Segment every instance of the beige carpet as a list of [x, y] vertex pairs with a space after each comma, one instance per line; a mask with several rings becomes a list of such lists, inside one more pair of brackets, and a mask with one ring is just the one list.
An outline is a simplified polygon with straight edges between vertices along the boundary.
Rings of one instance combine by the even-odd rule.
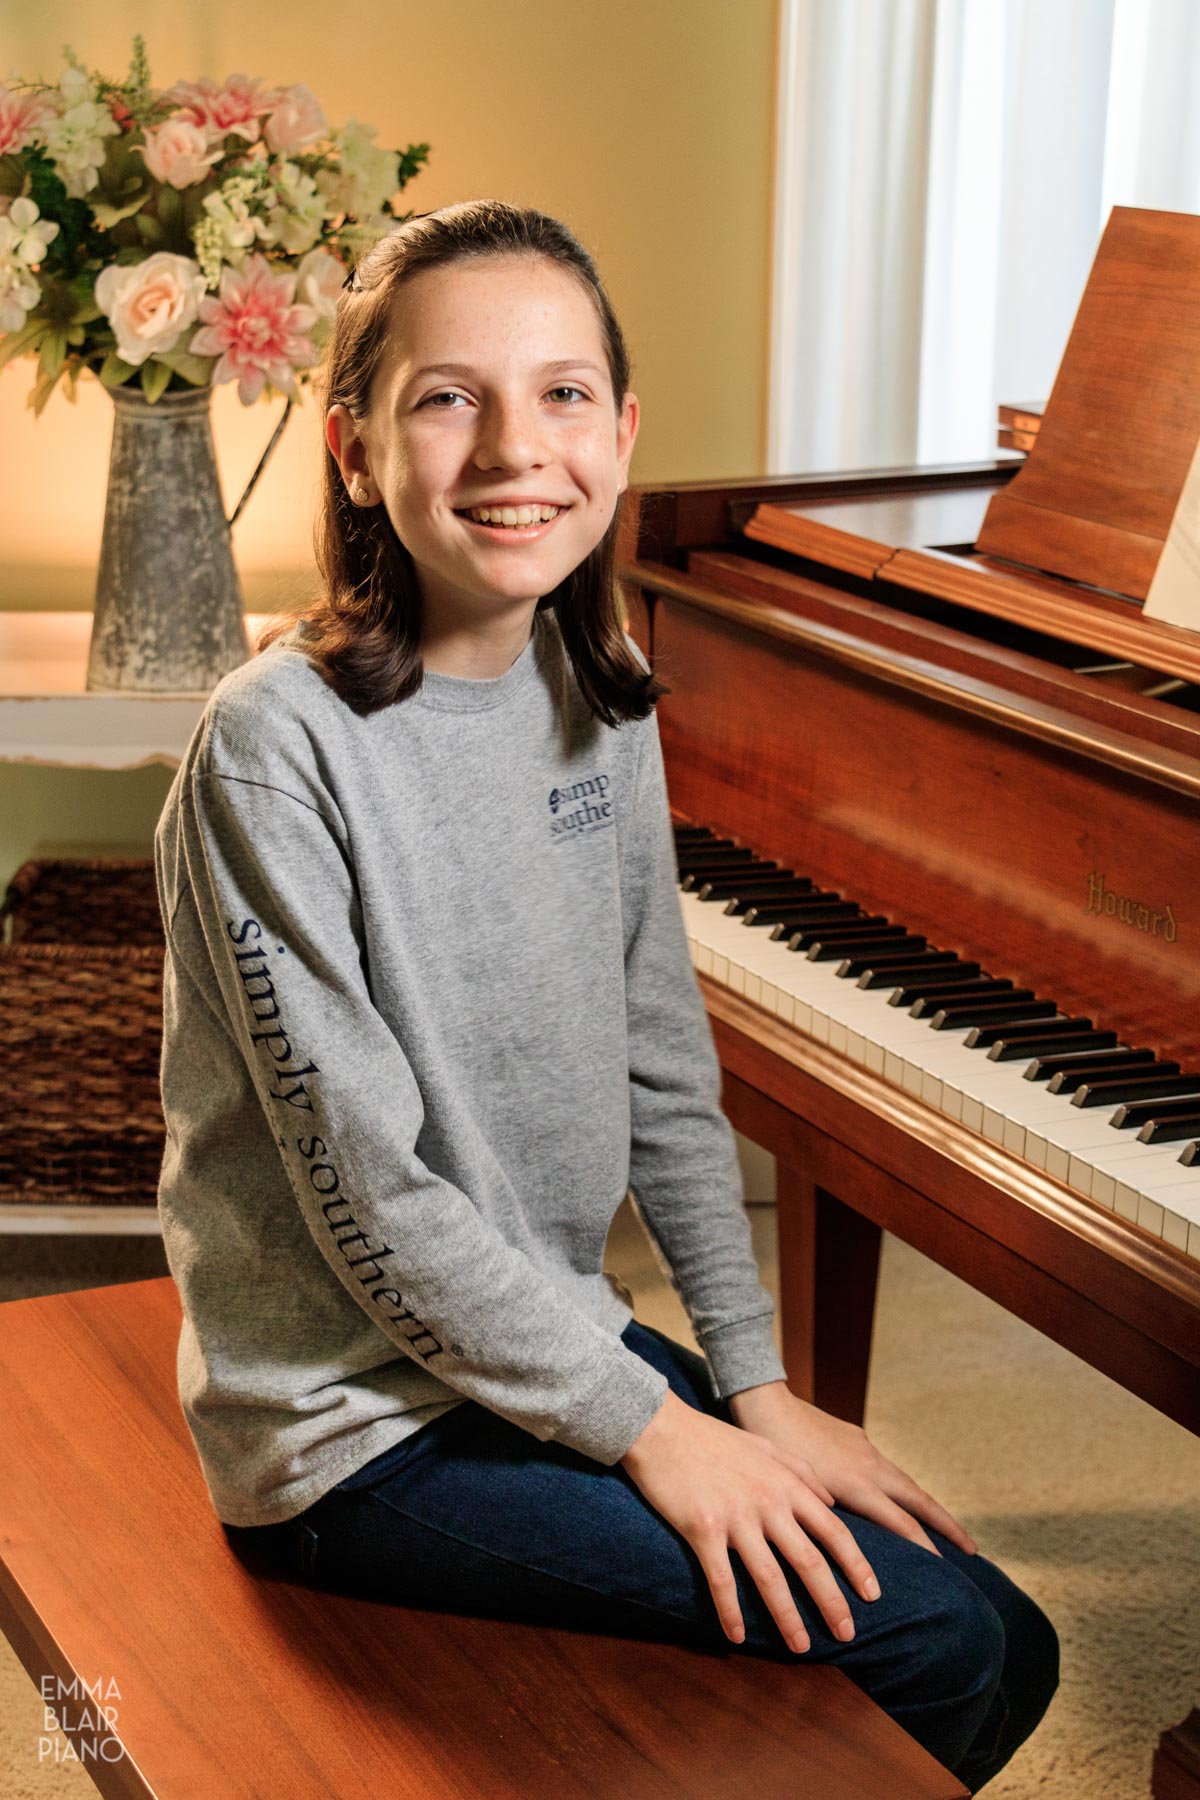
[[[1200, 1697], [1200, 1597], [1196, 1591], [1200, 1557], [1200, 1442], [898, 1241], [887, 1236], [884, 1247], [867, 1429], [876, 1443], [963, 1521], [986, 1553], [1035, 1598], [1056, 1624], [1063, 1650], [1062, 1685], [1043, 1724], [986, 1793], [994, 1800], [1146, 1800], [1151, 1757], [1161, 1729], [1182, 1719]], [[13, 1654], [0, 1639], [0, 1793], [4, 1800], [66, 1800], [96, 1793], [90, 1778], [79, 1764], [58, 1761], [66, 1741], [45, 1729], [39, 1695]], [[0, 1238], [0, 1299], [165, 1273], [157, 1241]], [[626, 1205], [614, 1225], [607, 1262], [633, 1293], [638, 1317], [692, 1345], [685, 1313], [666, 1282], [632, 1208]], [[768, 1287], [775, 1276], [774, 1208], [751, 1207], [757, 1252]]]

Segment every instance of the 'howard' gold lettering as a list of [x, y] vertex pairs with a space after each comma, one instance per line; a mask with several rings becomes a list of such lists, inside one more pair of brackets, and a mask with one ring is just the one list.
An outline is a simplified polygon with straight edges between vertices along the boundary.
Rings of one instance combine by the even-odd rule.
[[1160, 910], [1153, 910], [1143, 902], [1116, 894], [1106, 886], [1106, 878], [1094, 870], [1088, 877], [1087, 910], [1089, 914], [1105, 915], [1172, 944], [1177, 940], [1179, 929], [1170, 903]]

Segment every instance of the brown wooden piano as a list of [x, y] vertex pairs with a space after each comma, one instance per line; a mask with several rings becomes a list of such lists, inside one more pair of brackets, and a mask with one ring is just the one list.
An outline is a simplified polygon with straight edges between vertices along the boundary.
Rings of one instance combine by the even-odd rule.
[[[724, 1106], [734, 1126], [776, 1156], [782, 1344], [791, 1386], [828, 1411], [863, 1420], [881, 1230], [889, 1230], [1193, 1432], [1200, 1414], [1200, 634], [1147, 616], [1142, 607], [1200, 436], [1200, 218], [1114, 209], [1030, 456], [952, 466], [633, 488], [623, 520], [619, 562], [631, 629], [670, 690], [658, 704], [686, 927], [724, 1072]], [[1200, 1714], [1161, 1743], [1154, 1776], [1158, 1794], [1200, 1793]]]
[[[725, 1073], [730, 1119], [778, 1158], [783, 1330], [788, 1370], [827, 1409], [862, 1419], [880, 1227], [899, 1235], [1190, 1429], [1200, 1423], [1200, 914], [1200, 637], [1141, 619], [1127, 601], [1123, 656], [1102, 651], [1106, 614], [1056, 580], [1057, 611], [1043, 630], [897, 581], [878, 544], [893, 538], [892, 559], [931, 548], [949, 564], [972, 545], [988, 502], [1015, 474], [1010, 464], [637, 490], [632, 556], [623, 562], [632, 628], [670, 689], [657, 708], [672, 807], [680, 826], [681, 898]], [[814, 525], [806, 555], [764, 541], [780, 521], [796, 535]], [[1028, 1080], [1036, 1054], [1054, 1074]]]
[[[1015, 478], [1010, 460], [975, 466], [633, 489], [620, 566], [633, 634], [670, 690], [658, 707], [688, 935], [724, 1072], [723, 1104], [734, 1126], [776, 1156], [781, 1329], [790, 1385], [826, 1410], [862, 1422], [881, 1230], [894, 1233], [1190, 1430], [1200, 1420], [1200, 636], [1144, 619], [1133, 602], [992, 564], [973, 549], [990, 499]], [[1189, 1735], [1159, 1750], [1200, 1761], [1194, 1714]], [[948, 595], [959, 562], [978, 587]]]

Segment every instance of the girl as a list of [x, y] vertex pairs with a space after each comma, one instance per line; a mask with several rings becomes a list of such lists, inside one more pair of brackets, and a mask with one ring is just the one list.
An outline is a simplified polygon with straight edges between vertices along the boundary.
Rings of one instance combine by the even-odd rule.
[[[758, 1279], [713, 1043], [683, 933], [654, 701], [665, 691], [622, 628], [613, 549], [639, 418], [622, 334], [590, 257], [561, 223], [533, 210], [480, 200], [406, 221], [370, 250], [340, 302], [326, 370], [320, 603], [217, 685], [180, 767], [156, 834], [156, 865], [167, 938], [162, 1085], [168, 1136], [160, 1193], [164, 1243], [183, 1307], [179, 1392], [214, 1507], [232, 1543], [293, 1578], [391, 1600], [836, 1663], [967, 1785], [978, 1787], [1004, 1765], [1044, 1713], [1058, 1678], [1053, 1628], [937, 1502], [854, 1428], [792, 1395], [773, 1340], [771, 1298]], [[601, 1269], [610, 1224], [630, 1184], [692, 1320], [703, 1357], [640, 1323]]]

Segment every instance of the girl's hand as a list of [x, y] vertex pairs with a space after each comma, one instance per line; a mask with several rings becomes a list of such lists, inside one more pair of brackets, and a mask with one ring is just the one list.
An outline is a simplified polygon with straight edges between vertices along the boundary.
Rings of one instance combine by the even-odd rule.
[[855, 1633], [844, 1597], [813, 1537], [830, 1549], [863, 1599], [878, 1599], [879, 1588], [869, 1564], [844, 1523], [830, 1510], [834, 1498], [805, 1461], [761, 1436], [694, 1408], [669, 1390], [661, 1408], [620, 1462], [649, 1503], [679, 1531], [697, 1554], [713, 1594], [722, 1627], [733, 1642], [742, 1642], [745, 1635], [729, 1551], [733, 1547], [765, 1600], [789, 1647], [799, 1653], [811, 1644], [775, 1547], [798, 1572], [834, 1636], [847, 1642]]
[[876, 1449], [862, 1428], [840, 1419], [797, 1397], [781, 1381], [734, 1396], [730, 1404], [737, 1426], [770, 1442], [777, 1450], [793, 1458], [843, 1506], [940, 1555], [918, 1521], [924, 1520], [969, 1554], [976, 1554], [979, 1546], [952, 1516], [908, 1475]]

